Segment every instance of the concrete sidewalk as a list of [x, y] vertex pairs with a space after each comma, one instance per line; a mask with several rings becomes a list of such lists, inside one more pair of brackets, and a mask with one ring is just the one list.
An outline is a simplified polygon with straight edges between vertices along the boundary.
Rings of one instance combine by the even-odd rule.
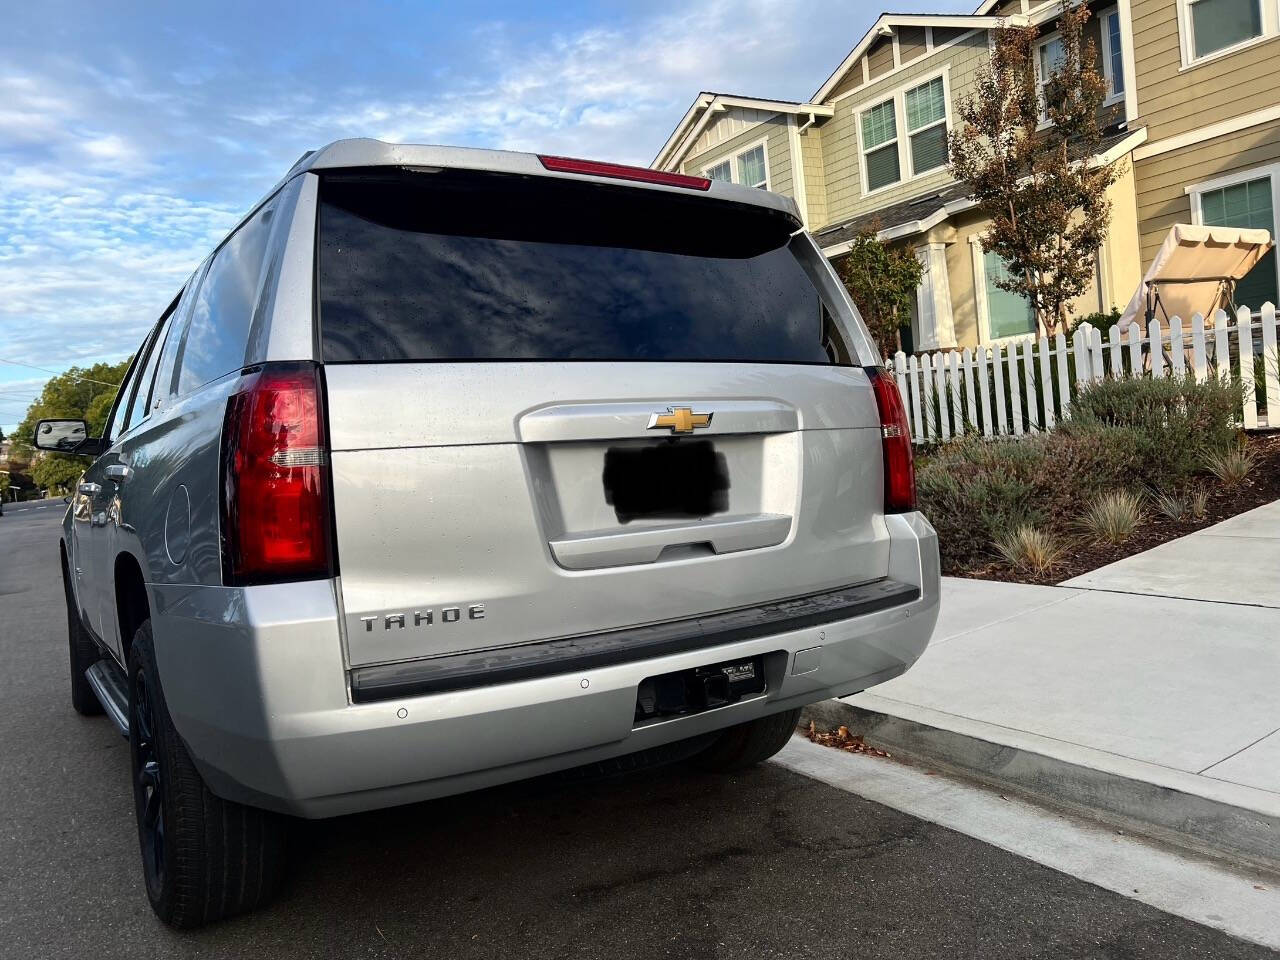
[[[1117, 592], [947, 578], [943, 583], [942, 613], [930, 649], [906, 675], [845, 701], [830, 701], [814, 709], [820, 722], [838, 721], [902, 752], [1109, 818], [1195, 849], [1280, 870], [1280, 608]], [[1203, 562], [1205, 548], [1191, 550]]]
[[1065, 582], [1065, 586], [1280, 608], [1280, 500], [1238, 515], [1193, 534], [1169, 542]]

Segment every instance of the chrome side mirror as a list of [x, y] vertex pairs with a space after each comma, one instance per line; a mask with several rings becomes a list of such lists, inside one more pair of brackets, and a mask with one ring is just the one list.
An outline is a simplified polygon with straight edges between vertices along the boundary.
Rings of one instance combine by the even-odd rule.
[[38, 449], [69, 454], [77, 453], [88, 438], [88, 425], [84, 419], [42, 419], [37, 422], [34, 433], [35, 445]]

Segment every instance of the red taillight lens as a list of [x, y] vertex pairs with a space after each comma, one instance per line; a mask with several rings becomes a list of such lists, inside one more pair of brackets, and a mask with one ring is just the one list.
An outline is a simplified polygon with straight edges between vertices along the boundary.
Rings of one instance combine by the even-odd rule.
[[555, 156], [539, 155], [539, 159], [545, 169], [555, 172], [573, 173], [643, 182], [708, 191], [711, 183], [710, 179], [625, 165]]
[[222, 521], [224, 582], [239, 585], [327, 577], [332, 575], [331, 519], [328, 464], [318, 367], [312, 364], [268, 365], [245, 378], [239, 391], [228, 398], [222, 440]]
[[881, 368], [866, 368], [874, 390], [880, 417], [884, 471], [884, 508], [886, 513], [913, 511], [917, 508], [916, 488], [912, 445], [906, 413], [900, 392], [891, 375]]

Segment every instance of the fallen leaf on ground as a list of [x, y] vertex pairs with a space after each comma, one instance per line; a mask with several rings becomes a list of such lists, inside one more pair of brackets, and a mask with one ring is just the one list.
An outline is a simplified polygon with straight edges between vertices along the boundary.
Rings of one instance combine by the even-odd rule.
[[807, 737], [810, 741], [820, 745], [843, 750], [847, 752], [856, 753], [885, 758], [890, 758], [891, 754], [887, 751], [867, 744], [862, 736], [851, 734], [847, 726], [842, 725], [835, 731], [822, 733], [817, 730], [815, 722], [811, 720], [809, 726]]

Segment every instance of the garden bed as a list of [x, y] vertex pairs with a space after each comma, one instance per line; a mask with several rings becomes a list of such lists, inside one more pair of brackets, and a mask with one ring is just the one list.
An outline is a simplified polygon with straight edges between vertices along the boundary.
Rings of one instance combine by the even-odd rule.
[[1123, 544], [1092, 543], [1082, 540], [1070, 543], [1058, 564], [1046, 575], [1011, 567], [1006, 561], [994, 558], [948, 571], [949, 575], [970, 578], [1053, 585], [1210, 526], [1239, 514], [1280, 499], [1280, 433], [1252, 434], [1246, 440], [1247, 446], [1257, 459], [1257, 464], [1250, 476], [1235, 487], [1225, 487], [1215, 482], [1206, 484], [1204, 488], [1209, 496], [1208, 509], [1204, 519], [1173, 520], [1149, 512], [1144, 521]]
[[1133, 377], [1084, 385], [1070, 402], [1069, 416], [1055, 430], [999, 440], [971, 436], [922, 451], [916, 468], [921, 507], [937, 530], [944, 575], [1045, 584], [1059, 583], [1280, 498], [1280, 433], [1244, 435], [1234, 421], [1242, 386], [1237, 382], [1214, 379]]

